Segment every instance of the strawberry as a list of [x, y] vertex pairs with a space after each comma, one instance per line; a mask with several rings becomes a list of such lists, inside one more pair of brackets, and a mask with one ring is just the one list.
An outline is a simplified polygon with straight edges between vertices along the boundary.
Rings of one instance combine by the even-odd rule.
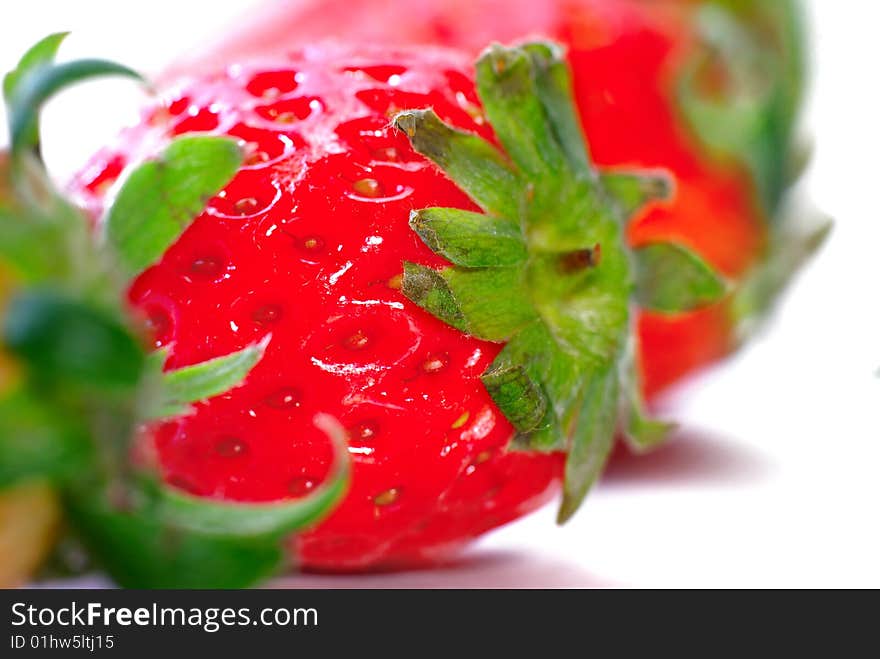
[[[797, 1], [789, 0], [728, 2], [723, 0], [555, 0], [540, 3], [524, 0], [299, 0], [271, 4], [222, 36], [217, 44], [178, 64], [175, 71], [197, 69], [205, 63], [286, 51], [296, 45], [330, 37], [364, 43], [409, 44], [432, 43], [479, 52], [493, 40], [508, 42], [537, 35], [566, 43], [575, 83], [575, 93], [594, 162], [601, 167], [659, 168], [673, 175], [677, 190], [671, 203], [650, 208], [631, 225], [630, 238], [634, 244], [672, 238], [696, 250], [725, 275], [735, 279], [754, 278], [779, 249], [775, 218], [792, 172], [792, 131], [797, 114], [803, 73]], [[751, 313], [728, 302], [672, 318], [646, 312], [639, 324], [646, 394], [653, 396], [681, 378], [729, 353], [742, 339], [742, 316]]]
[[[316, 45], [280, 57], [232, 66], [180, 80], [114, 145], [95, 157], [73, 186], [74, 196], [96, 219], [95, 237], [74, 219], [76, 210], [52, 190], [40, 165], [36, 114], [44, 101], [71, 81], [96, 74], [132, 72], [99, 60], [52, 64], [59, 39], [54, 36], [36, 46], [6, 80], [12, 142], [7, 198], [0, 198], [0, 249], [24, 282], [6, 311], [0, 340], [23, 374], [22, 385], [0, 401], [11, 432], [0, 432], [0, 451], [11, 458], [0, 472], [0, 487], [35, 475], [51, 479], [60, 490], [70, 525], [95, 559], [125, 586], [242, 586], [283, 567], [282, 540], [288, 557], [307, 569], [344, 570], [410, 565], [441, 558], [482, 532], [525, 514], [562, 489], [561, 522], [573, 515], [606, 462], [618, 429], [638, 449], [659, 442], [670, 426], [645, 416], [640, 383], [636, 309], [672, 316], [710, 306], [728, 292], [728, 282], [683, 241], [654, 238], [633, 244], [626, 237], [633, 218], [668, 195], [675, 182], [657, 171], [599, 170], [588, 157], [566, 62], [558, 46], [542, 42], [487, 49], [473, 69], [468, 57], [445, 50]], [[35, 243], [47, 259], [30, 260]]]
[[[90, 164], [77, 189], [87, 207], [97, 208], [114, 177], [147, 151], [177, 135], [196, 131], [240, 139], [247, 155], [244, 167], [170, 249], [132, 284], [128, 298], [153, 327], [156, 346], [169, 351], [169, 367], [185, 367], [265, 340], [266, 352], [241, 387], [197, 404], [191, 413], [155, 428], [157, 454], [167, 482], [196, 496], [258, 502], [305, 496], [326, 479], [333, 452], [324, 437], [305, 421], [323, 411], [346, 426], [354, 472], [348, 496], [325, 522], [295, 539], [297, 564], [318, 570], [406, 565], [441, 556], [479, 534], [533, 510], [554, 495], [567, 469], [563, 519], [573, 512], [603, 462], [613, 436], [619, 398], [638, 394], [618, 379], [629, 353], [628, 255], [615, 221], [579, 239], [578, 218], [565, 219], [587, 199], [598, 207], [586, 215], [617, 216], [612, 186], [616, 180], [629, 211], [660, 182], [621, 174], [594, 190], [576, 126], [569, 126], [565, 144], [531, 145], [543, 138], [510, 124], [498, 135], [491, 126], [506, 115], [494, 105], [482, 108], [467, 57], [428, 49], [394, 51], [310, 46], [282, 59], [237, 66], [178, 83], [148, 118]], [[550, 340], [532, 305], [508, 296], [521, 285], [550, 300], [571, 296], [594, 269], [611, 278], [600, 286], [613, 301], [592, 320], [560, 317], [547, 322], [559, 332], [595, 336], [581, 347], [545, 346]], [[480, 59], [481, 97], [501, 104], [508, 60], [517, 66], [508, 83], [533, 84], [529, 67], [548, 67], [564, 81], [565, 69], [557, 54], [541, 52], [494, 50]], [[556, 221], [530, 246], [511, 228], [479, 224], [495, 212], [515, 220], [513, 200], [524, 193], [514, 178], [530, 190], [531, 202]], [[497, 144], [526, 151], [515, 156], [524, 173], [498, 172], [497, 191], [480, 191], [480, 179], [499, 167], [492, 154]], [[511, 355], [526, 344], [560, 371], [526, 377], [522, 358]], [[578, 449], [574, 406], [584, 395], [600, 408], [583, 410], [597, 427]], [[451, 262], [466, 266], [479, 265], [504, 267], [461, 271], [462, 291], [448, 290], [436, 274]], [[557, 160], [570, 145], [573, 163], [554, 161], [555, 179], [544, 176], [529, 149], [552, 149]], [[571, 352], [608, 374], [594, 385], [569, 364]], [[459, 304], [486, 306], [476, 320], [436, 300], [449, 295], [468, 298]], [[531, 89], [521, 91], [535, 118], [512, 116], [511, 121], [549, 122]], [[693, 274], [714, 298], [717, 281], [698, 262]], [[477, 232], [464, 247], [445, 234], [452, 225]], [[435, 114], [397, 115], [415, 108], [431, 108]], [[559, 112], [570, 111], [563, 83]], [[522, 277], [559, 279], [525, 285]], [[583, 450], [579, 463], [563, 454]], [[660, 248], [659, 260], [677, 266]], [[509, 449], [514, 435], [522, 450]], [[591, 396], [582, 387], [599, 387]]]

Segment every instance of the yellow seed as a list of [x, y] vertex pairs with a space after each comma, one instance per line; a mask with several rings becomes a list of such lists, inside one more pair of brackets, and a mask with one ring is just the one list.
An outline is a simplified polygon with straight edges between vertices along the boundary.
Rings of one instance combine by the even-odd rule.
[[421, 364], [423, 369], [426, 373], [433, 373], [441, 370], [447, 366], [448, 361], [448, 357], [444, 356], [437, 356], [431, 357]]
[[237, 200], [234, 205], [237, 212], [243, 215], [251, 213], [258, 207], [259, 203], [256, 198], [251, 197], [248, 197]]
[[400, 492], [397, 488], [392, 488], [374, 497], [374, 503], [378, 506], [387, 506], [393, 504], [399, 498]]
[[357, 181], [353, 184], [353, 188], [358, 195], [369, 198], [376, 198], [382, 195], [382, 190], [381, 185], [377, 180], [370, 178], [365, 178]]
[[458, 429], [464, 426], [467, 422], [469, 418], [470, 414], [467, 410], [450, 426], [454, 429]]
[[356, 332], [347, 338], [345, 342], [346, 346], [353, 350], [359, 350], [364, 348], [369, 344], [370, 340], [369, 336], [362, 330], [357, 330]]

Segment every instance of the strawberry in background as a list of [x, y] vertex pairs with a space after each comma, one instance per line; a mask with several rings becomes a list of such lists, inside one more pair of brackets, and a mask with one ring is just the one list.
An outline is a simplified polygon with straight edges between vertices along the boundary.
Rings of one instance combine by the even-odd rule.
[[716, 267], [748, 291], [704, 310], [676, 316], [645, 314], [639, 319], [645, 392], [650, 396], [735, 349], [782, 286], [778, 272], [789, 272], [814, 246], [823, 231], [781, 228], [782, 204], [804, 158], [794, 141], [804, 76], [800, 8], [797, 0], [550, 0], [292, 0], [268, 3], [210, 45], [181, 60], [168, 74], [169, 78], [259, 55], [282, 55], [298, 45], [329, 39], [368, 44], [432, 44], [461, 48], [476, 54], [493, 41], [508, 43], [527, 38], [550, 37], [566, 45], [573, 72], [576, 98], [594, 162], [605, 168], [659, 169], [670, 174], [676, 188], [671, 202], [647, 209], [629, 229], [633, 245], [661, 238], [678, 240], [701, 253]]

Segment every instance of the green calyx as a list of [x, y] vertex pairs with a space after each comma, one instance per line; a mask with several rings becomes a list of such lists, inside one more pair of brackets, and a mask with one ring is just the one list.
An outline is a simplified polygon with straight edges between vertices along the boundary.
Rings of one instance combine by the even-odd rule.
[[476, 75], [479, 97], [502, 150], [478, 136], [450, 128], [430, 110], [406, 111], [395, 117], [395, 125], [407, 135], [417, 151], [432, 160], [483, 210], [482, 214], [444, 207], [413, 211], [409, 224], [432, 250], [452, 263], [439, 271], [409, 262], [404, 265], [403, 294], [448, 324], [481, 339], [506, 344], [482, 378], [489, 393], [516, 430], [513, 449], [567, 452], [564, 495], [558, 519], [565, 522], [576, 510], [603, 467], [619, 427], [636, 447], [647, 447], [662, 438], [669, 426], [647, 418], [639, 390], [633, 335], [633, 306], [638, 305], [673, 314], [717, 301], [726, 291], [724, 282], [699, 257], [679, 245], [660, 243], [631, 250], [624, 237], [627, 219], [644, 204], [666, 194], [669, 185], [654, 173], [598, 173], [591, 164], [571, 92], [570, 74], [560, 50], [551, 43], [532, 43], [513, 48], [492, 46], [477, 60]]
[[141, 447], [134, 440], [143, 423], [189, 414], [191, 405], [239, 386], [259, 362], [271, 337], [234, 353], [174, 370], [165, 369], [166, 351], [146, 352], [143, 329], [128, 311], [124, 295], [131, 279], [156, 262], [241, 167], [239, 145], [225, 138], [186, 136], [173, 141], [162, 153], [128, 173], [103, 221], [104, 235], [95, 236], [86, 217], [55, 190], [40, 160], [38, 118], [43, 103], [76, 81], [100, 75], [139, 76], [125, 67], [96, 59], [54, 64], [64, 33], [39, 41], [4, 80], [3, 91], [9, 113], [10, 153], [0, 155], [0, 270], [13, 284], [0, 292], [0, 352], [15, 362], [20, 376], [12, 383], [0, 382], [0, 491], [28, 479], [49, 479], [61, 493], [70, 527], [94, 560], [122, 585], [141, 587], [242, 587], [272, 574], [284, 565], [283, 537], [320, 521], [344, 496], [350, 477], [344, 430], [332, 419], [321, 414], [314, 421], [333, 444], [337, 460], [325, 482], [307, 497], [270, 504], [243, 504], [198, 498], [163, 484], [151, 460], [132, 460]]

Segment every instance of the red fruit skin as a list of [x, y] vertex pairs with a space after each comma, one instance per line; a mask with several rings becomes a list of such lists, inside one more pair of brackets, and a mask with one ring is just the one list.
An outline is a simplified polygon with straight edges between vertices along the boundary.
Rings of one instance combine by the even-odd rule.
[[[632, 225], [630, 236], [633, 245], [657, 239], [679, 241], [695, 249], [732, 279], [742, 275], [761, 255], [766, 245], [766, 220], [754, 193], [754, 186], [740, 167], [712, 159], [689, 131], [676, 109], [674, 91], [678, 76], [694, 49], [694, 13], [703, 3], [696, 0], [360, 0], [289, 0], [270, 4], [231, 33], [224, 34], [220, 42], [177, 64], [177, 72], [262, 53], [280, 53], [295, 45], [332, 37], [349, 42], [399, 44], [433, 43], [478, 52], [493, 40], [507, 43], [531, 37], [548, 37], [567, 44], [574, 75], [576, 95], [594, 162], [606, 168], [663, 169], [673, 176], [677, 189], [672, 203], [650, 209]], [[725, 356], [735, 345], [724, 304], [675, 318], [645, 314], [639, 324], [645, 393], [652, 397], [689, 374]]]
[[310, 422], [317, 412], [330, 413], [349, 429], [353, 476], [348, 496], [329, 518], [294, 542], [295, 561], [306, 569], [343, 570], [401, 566], [439, 559], [474, 536], [535, 509], [558, 492], [564, 456], [506, 452], [513, 428], [495, 407], [479, 378], [501, 347], [460, 334], [408, 301], [398, 289], [404, 259], [436, 267], [443, 264], [407, 225], [410, 210], [436, 206], [476, 209], [466, 196], [390, 127], [390, 117], [399, 109], [432, 106], [447, 122], [492, 137], [479, 117], [469, 58], [429, 49], [397, 53], [313, 47], [290, 57], [183, 81], [113, 148], [96, 156], [73, 187], [83, 205], [98, 214], [120, 170], [154, 153], [178, 133], [196, 131], [244, 139], [248, 163], [158, 263], [138, 277], [130, 289], [131, 304], [148, 318], [158, 345], [170, 349], [169, 369], [224, 355], [271, 336], [265, 355], [241, 386], [196, 406], [194, 413], [154, 429], [159, 458], [167, 481], [197, 495], [243, 501], [267, 501], [306, 495], [325, 479], [332, 459], [331, 444]]

